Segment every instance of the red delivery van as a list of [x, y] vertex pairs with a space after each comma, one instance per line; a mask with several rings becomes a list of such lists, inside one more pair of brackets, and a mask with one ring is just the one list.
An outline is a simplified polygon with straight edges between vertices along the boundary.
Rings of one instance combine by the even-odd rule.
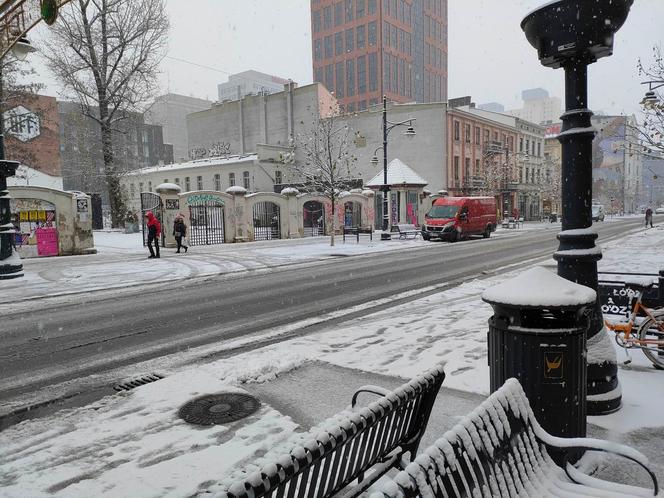
[[471, 235], [482, 235], [486, 238], [490, 237], [491, 232], [496, 230], [497, 224], [496, 200], [492, 197], [444, 197], [435, 200], [429, 212], [425, 216], [425, 221], [422, 231], [422, 235], [425, 240], [436, 238], [453, 242]]

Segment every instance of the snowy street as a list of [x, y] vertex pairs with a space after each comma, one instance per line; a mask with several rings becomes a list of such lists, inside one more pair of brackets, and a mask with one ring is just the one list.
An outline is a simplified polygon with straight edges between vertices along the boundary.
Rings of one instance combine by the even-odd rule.
[[[88, 382], [115, 382], [152, 372], [165, 376], [162, 380], [88, 404], [17, 424], [0, 432], [0, 496], [192, 496], [218, 493], [245, 469], [253, 470], [265, 455], [281, 452], [326, 418], [348, 407], [353, 390], [364, 383], [393, 388], [425, 369], [444, 361], [446, 376], [423, 442], [425, 447], [477, 405], [489, 393], [486, 336], [491, 307], [481, 301], [481, 292], [523, 271], [514, 267], [400, 303], [391, 303], [368, 312], [362, 310], [328, 324], [306, 320], [262, 331], [265, 346], [244, 350], [250, 338], [238, 337], [150, 360], [110, 373], [89, 375]], [[664, 479], [664, 428], [657, 415], [664, 409], [663, 372], [655, 370], [639, 351], [632, 352], [634, 363], [623, 366], [624, 352], [618, 349], [619, 375], [623, 391], [623, 409], [611, 415], [589, 418], [589, 434], [633, 446], [648, 455], [660, 480]], [[604, 244], [599, 269], [655, 273], [664, 266], [664, 227], [658, 225], [653, 229], [635, 228], [630, 235]], [[190, 426], [177, 417], [178, 408], [191, 398], [204, 394], [239, 390], [251, 393], [261, 400], [261, 409], [246, 419], [222, 426], [202, 427]], [[630, 467], [617, 465], [612, 458], [603, 461], [600, 476], [643, 485], [642, 474], [629, 475]], [[481, 240], [455, 245], [435, 245], [440, 250], [457, 246], [470, 255], [474, 245], [485, 245]], [[498, 239], [524, 237], [546, 225], [519, 233], [498, 233]], [[532, 262], [555, 273], [555, 263], [547, 257]], [[428, 254], [420, 241], [405, 243], [418, 249], [417, 256]], [[304, 326], [304, 333], [285, 340], [279, 339]], [[554, 228], [546, 229], [548, 236], [555, 234]]]

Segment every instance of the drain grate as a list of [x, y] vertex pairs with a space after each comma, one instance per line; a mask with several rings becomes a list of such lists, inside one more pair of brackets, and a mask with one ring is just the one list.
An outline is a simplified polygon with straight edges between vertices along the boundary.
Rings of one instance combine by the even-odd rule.
[[118, 384], [112, 387], [114, 390], [118, 392], [131, 390], [137, 387], [151, 383], [164, 378], [164, 376], [158, 374], [152, 373], [136, 379]]
[[219, 393], [221, 394], [207, 395], [196, 398], [182, 406], [179, 411], [179, 417], [191, 424], [204, 425], [211, 425], [228, 423], [239, 420], [248, 416], [258, 410], [260, 403], [258, 399], [247, 394], [241, 393]]

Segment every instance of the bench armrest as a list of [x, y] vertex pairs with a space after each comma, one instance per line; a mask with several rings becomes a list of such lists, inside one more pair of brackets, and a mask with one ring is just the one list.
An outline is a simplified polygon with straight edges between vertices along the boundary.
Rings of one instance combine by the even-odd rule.
[[365, 385], [356, 390], [352, 398], [351, 406], [353, 409], [356, 405], [357, 399], [359, 395], [364, 392], [374, 394], [378, 396], [385, 396], [393, 392], [380, 386], [370, 385]]
[[[576, 484], [589, 485], [609, 491], [616, 491], [625, 493], [625, 495], [658, 496], [659, 490], [658, 482], [656, 476], [645, 463], [647, 461], [646, 457], [636, 450], [626, 446], [606, 441], [600, 441], [603, 443], [609, 443], [610, 447], [601, 448], [594, 445], [585, 446], [581, 445], [565, 448], [570, 450], [565, 456], [565, 461], [564, 470], [570, 480]], [[617, 455], [625, 458], [641, 466], [649, 475], [653, 484], [653, 495], [644, 494], [648, 491], [643, 488], [626, 485], [612, 482], [608, 483], [599, 479], [594, 478], [580, 471], [566, 460], [573, 455], [571, 450], [600, 451]], [[639, 453], [640, 458], [634, 458], [633, 452]], [[592, 442], [597, 440], [588, 439]], [[626, 448], [627, 452], [621, 451]], [[618, 448], [613, 447], [615, 444]]]

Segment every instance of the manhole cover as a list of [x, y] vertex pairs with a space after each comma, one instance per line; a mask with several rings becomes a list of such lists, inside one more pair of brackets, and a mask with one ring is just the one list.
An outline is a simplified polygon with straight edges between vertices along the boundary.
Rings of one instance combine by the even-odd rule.
[[220, 394], [208, 395], [197, 398], [185, 404], [179, 411], [179, 417], [189, 423], [200, 425], [211, 425], [228, 423], [239, 420], [248, 416], [258, 410], [260, 403], [258, 399], [247, 394], [241, 393], [222, 393]]

